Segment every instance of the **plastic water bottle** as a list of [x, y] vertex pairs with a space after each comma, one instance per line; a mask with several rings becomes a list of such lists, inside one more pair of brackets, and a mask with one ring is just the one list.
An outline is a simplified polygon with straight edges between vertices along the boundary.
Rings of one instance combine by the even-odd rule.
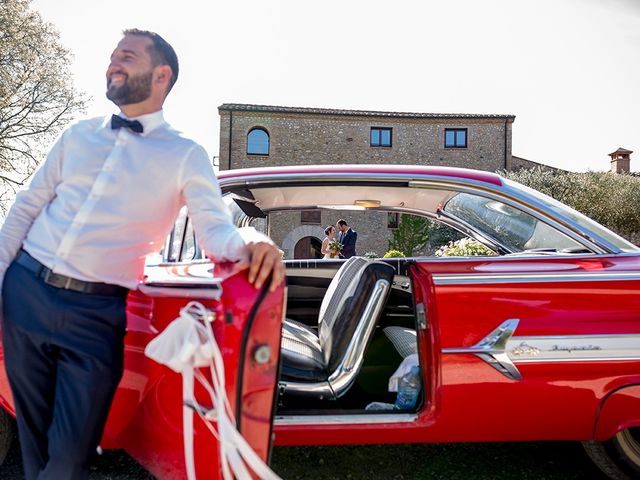
[[395, 410], [411, 410], [415, 409], [421, 388], [421, 378], [419, 366], [414, 366], [399, 380], [398, 387], [398, 391], [395, 404]]

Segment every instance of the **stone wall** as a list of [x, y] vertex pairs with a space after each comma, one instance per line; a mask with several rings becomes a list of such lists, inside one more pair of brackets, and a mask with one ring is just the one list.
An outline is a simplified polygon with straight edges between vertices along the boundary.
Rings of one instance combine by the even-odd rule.
[[[493, 171], [506, 168], [511, 162], [511, 134], [512, 118], [396, 118], [338, 115], [289, 114], [272, 112], [231, 111], [220, 110], [220, 170], [286, 165], [337, 164], [383, 164], [444, 165]], [[270, 155], [247, 155], [247, 136], [250, 130], [259, 126], [268, 132], [270, 139]], [[467, 128], [467, 148], [444, 148], [444, 128]], [[370, 127], [392, 128], [392, 147], [370, 147]]]
[[358, 235], [355, 252], [359, 255], [372, 251], [381, 256], [388, 250], [388, 242], [392, 235], [392, 230], [387, 228], [387, 212], [366, 211], [342, 212], [322, 209], [321, 214], [321, 224], [300, 224], [301, 212], [275, 212], [270, 214], [268, 234], [273, 240], [285, 253], [285, 259], [293, 259], [295, 245], [303, 238], [310, 236], [322, 241], [325, 237], [324, 230], [328, 225], [335, 225], [340, 218], [344, 218]]
[[525, 169], [530, 169], [539, 168], [546, 171], [562, 172], [566, 171], [561, 169], [529, 160], [521, 157], [513, 156], [512, 155], [510, 165], [508, 170], [515, 171]]

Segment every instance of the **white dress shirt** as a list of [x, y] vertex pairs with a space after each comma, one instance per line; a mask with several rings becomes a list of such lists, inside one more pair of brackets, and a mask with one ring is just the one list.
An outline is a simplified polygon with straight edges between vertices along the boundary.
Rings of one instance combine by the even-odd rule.
[[[205, 150], [195, 142], [183, 136], [164, 121], [162, 111], [134, 118], [142, 123], [145, 132], [138, 134], [126, 128], [111, 130], [110, 116], [76, 122], [60, 136], [43, 164], [33, 177], [28, 188], [18, 194], [0, 232], [0, 283], [6, 269], [21, 247], [56, 273], [82, 280], [120, 285], [132, 289], [136, 287], [143, 270], [146, 255], [160, 250], [182, 206], [186, 204], [201, 246], [216, 260], [239, 261], [245, 253], [243, 235], [233, 226], [230, 214], [222, 200], [218, 183]], [[247, 232], [247, 237], [257, 236], [257, 232]]]

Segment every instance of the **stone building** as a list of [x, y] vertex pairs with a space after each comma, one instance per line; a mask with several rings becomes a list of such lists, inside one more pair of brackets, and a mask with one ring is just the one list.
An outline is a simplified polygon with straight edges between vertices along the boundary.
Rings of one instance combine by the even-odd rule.
[[339, 164], [380, 164], [384, 163], [455, 166], [493, 171], [510, 168], [513, 115], [439, 114], [365, 111], [230, 104], [223, 104], [218, 108], [220, 116], [220, 141], [219, 166], [221, 170], [282, 165]]
[[[232, 104], [223, 104], [218, 108], [220, 116], [220, 139], [219, 166], [220, 170], [273, 166], [325, 164], [384, 164], [441, 165], [470, 168], [493, 171], [538, 165], [533, 162], [511, 155], [513, 115], [447, 114], [367, 111]], [[288, 212], [270, 216], [269, 234], [285, 252], [287, 258], [307, 258], [318, 256], [324, 228], [338, 220], [337, 212], [329, 210], [315, 210], [302, 212]], [[342, 213], [358, 235], [357, 254], [373, 251], [381, 255], [388, 250], [389, 240], [399, 221], [397, 214], [375, 211]]]

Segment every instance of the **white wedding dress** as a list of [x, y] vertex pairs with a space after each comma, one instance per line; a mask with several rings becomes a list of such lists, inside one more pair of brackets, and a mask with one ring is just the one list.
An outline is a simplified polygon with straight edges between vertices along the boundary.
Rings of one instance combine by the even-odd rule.
[[[324, 259], [329, 259], [338, 258], [338, 256], [334, 257], [333, 258], [329, 252], [322, 257]], [[329, 237], [325, 237], [325, 238], [322, 243], [323, 243], [324, 246], [324, 241], [327, 240], [327, 247], [328, 249], [328, 244], [333, 241], [337, 241], [334, 239], [329, 239]]]

